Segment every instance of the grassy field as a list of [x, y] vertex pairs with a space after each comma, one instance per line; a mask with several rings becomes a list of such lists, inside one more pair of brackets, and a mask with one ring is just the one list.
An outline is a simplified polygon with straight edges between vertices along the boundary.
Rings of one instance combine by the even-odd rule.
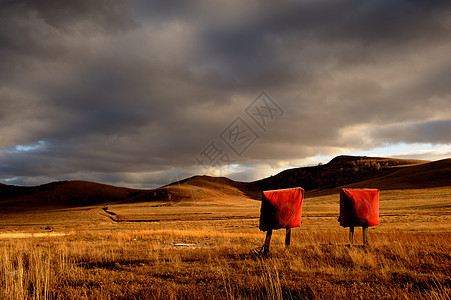
[[[293, 230], [291, 248], [284, 250], [284, 230], [273, 233], [269, 257], [264, 259], [253, 254], [253, 250], [263, 244], [265, 234], [258, 230], [259, 202], [247, 199], [214, 199], [188, 203], [110, 205], [107, 212], [100, 206], [11, 215], [5, 215], [0, 222], [0, 299], [286, 299], [451, 299], [451, 187], [433, 189], [383, 191], [381, 195], [381, 225], [370, 228], [370, 245], [366, 248], [348, 245], [348, 230], [338, 226], [338, 195], [334, 194], [305, 199], [302, 226]], [[356, 230], [355, 242], [361, 244], [362, 230]], [[154, 222], [126, 222], [144, 220]]]

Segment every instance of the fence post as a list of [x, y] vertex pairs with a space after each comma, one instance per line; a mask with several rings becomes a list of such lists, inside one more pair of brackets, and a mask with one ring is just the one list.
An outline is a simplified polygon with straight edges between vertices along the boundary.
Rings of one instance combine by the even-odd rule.
[[365, 226], [363, 228], [363, 242], [364, 246], [368, 246], [369, 245], [368, 236], [368, 228], [369, 227]]
[[350, 245], [354, 244], [353, 243], [354, 231], [354, 227], [350, 227], [349, 240], [350, 238]]
[[263, 254], [267, 254], [269, 250], [270, 243], [272, 234], [272, 229], [268, 229], [266, 236], [265, 242], [263, 248]]
[[288, 248], [290, 246], [291, 236], [291, 228], [286, 228], [285, 246], [285, 248]]

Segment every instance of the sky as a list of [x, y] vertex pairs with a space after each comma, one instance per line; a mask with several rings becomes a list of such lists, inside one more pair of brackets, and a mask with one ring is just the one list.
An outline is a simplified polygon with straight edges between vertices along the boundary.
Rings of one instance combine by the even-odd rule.
[[284, 169], [326, 163], [336, 155], [361, 155], [436, 160], [451, 157], [451, 1], [389, 0], [303, 0], [299, 1], [239, 0], [197, 1], [79, 0], [75, 1], [41, 0], [0, 0], [0, 182], [7, 184], [38, 185], [57, 180], [85, 180], [136, 188], [153, 188], [196, 174], [224, 176], [237, 180], [248, 181], [270, 176]]

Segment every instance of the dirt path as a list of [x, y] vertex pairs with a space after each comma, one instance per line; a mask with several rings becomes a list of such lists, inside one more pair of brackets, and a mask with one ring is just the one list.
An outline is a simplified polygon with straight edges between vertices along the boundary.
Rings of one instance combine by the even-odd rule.
[[56, 237], [65, 236], [71, 234], [71, 233], [54, 232], [50, 232], [30, 233], [25, 233], [21, 232], [23, 233], [0, 233], [0, 240], [3, 239], [10, 239], [25, 238], [44, 237]]

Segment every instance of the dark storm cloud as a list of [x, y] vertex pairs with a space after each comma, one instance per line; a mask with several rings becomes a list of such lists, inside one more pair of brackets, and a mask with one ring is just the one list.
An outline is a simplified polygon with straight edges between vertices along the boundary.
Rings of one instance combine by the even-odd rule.
[[[99, 0], [95, 1], [85, 0], [70, 1], [48, 0], [41, 0], [37, 1], [29, 0], [25, 0], [23, 4], [33, 10], [50, 26], [69, 32], [76, 30], [101, 30], [105, 32], [117, 32], [134, 26], [136, 23], [127, 12], [129, 12], [131, 7], [131, 1], [127, 0]], [[77, 27], [81, 24], [83, 26]]]
[[266, 12], [251, 19], [245, 19], [238, 23], [223, 25], [216, 28], [208, 25], [204, 38], [207, 49], [207, 56], [212, 55], [212, 63], [220, 64], [225, 69], [234, 69], [233, 75], [238, 77], [240, 73], [253, 74], [265, 69], [265, 67], [282, 63], [288, 72], [293, 67], [298, 70], [300, 64], [309, 69], [325, 63], [341, 63], [343, 59], [345, 65], [361, 62], [367, 63], [394, 53], [378, 53], [378, 51], [407, 51], [418, 44], [438, 43], [443, 38], [448, 39], [450, 31], [448, 19], [449, 5], [443, 1], [430, 2], [420, 1], [390, 1], [307, 1], [289, 5], [283, 3], [276, 7], [270, 7], [272, 13]]
[[382, 128], [374, 130], [374, 139], [382, 140], [386, 143], [397, 143], [401, 142], [408, 143], [424, 143], [445, 144], [449, 143], [449, 134], [451, 131], [451, 119], [447, 120], [414, 123], [410, 124], [394, 125], [387, 128]]
[[245, 116], [244, 110], [262, 90], [268, 91], [285, 112], [284, 117], [270, 123], [265, 133], [247, 118], [248, 123], [262, 136], [240, 157], [235, 155], [232, 162], [240, 167], [234, 171], [238, 177], [248, 179], [267, 175], [268, 169], [295, 163], [316, 155], [330, 155], [402, 142], [415, 143], [449, 144], [451, 45], [451, 4], [446, 1], [286, 1], [276, 4], [271, 1], [125, 1], [113, 0], [91, 1], [0, 1], [0, 179], [12, 183], [37, 183], [57, 179], [83, 179], [134, 186], [163, 184], [181, 169], [191, 173], [202, 172], [194, 158], [238, 116]]

